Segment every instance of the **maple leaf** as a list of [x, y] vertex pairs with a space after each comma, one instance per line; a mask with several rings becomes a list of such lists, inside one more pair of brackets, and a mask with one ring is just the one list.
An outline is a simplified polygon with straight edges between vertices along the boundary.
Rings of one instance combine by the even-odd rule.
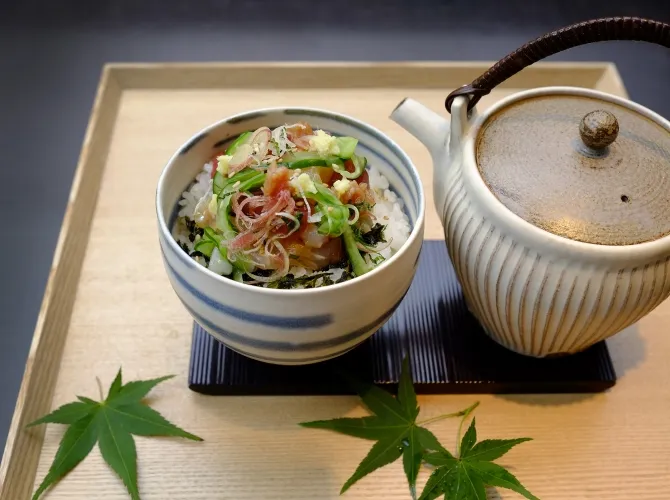
[[169, 376], [141, 381], [132, 381], [124, 385], [122, 381], [122, 373], [120, 368], [111, 385], [106, 399], [100, 402], [81, 396], [77, 396], [78, 401], [65, 404], [47, 415], [29, 424], [28, 427], [49, 423], [70, 425], [64, 434], [52, 464], [43, 480], [31, 499], [36, 500], [51, 486], [60, 480], [78, 465], [90, 452], [97, 443], [103, 458], [122, 480], [133, 500], [141, 500], [137, 482], [137, 455], [133, 435], [144, 436], [175, 436], [197, 441], [203, 441], [199, 437], [185, 431], [166, 420], [160, 413], [142, 403], [142, 399], [158, 384], [173, 377]]
[[[416, 498], [416, 481], [422, 460], [428, 451], [446, 451], [439, 442], [433, 433], [416, 423], [419, 410], [407, 358], [403, 362], [399, 381], [397, 398], [375, 385], [351, 381], [363, 402], [374, 415], [360, 418], [342, 418], [305, 422], [299, 425], [310, 428], [327, 429], [355, 437], [377, 441], [352, 475], [342, 487], [340, 495], [366, 475], [377, 469], [393, 462], [402, 456], [404, 470], [407, 477], [412, 498]], [[463, 411], [430, 419], [434, 420], [462, 415]]]
[[492, 462], [507, 453], [512, 447], [532, 439], [524, 438], [499, 440], [485, 440], [478, 443], [474, 417], [460, 444], [460, 453], [458, 459], [444, 449], [425, 455], [424, 461], [437, 467], [427, 481], [419, 500], [433, 500], [443, 495], [446, 500], [486, 500], [486, 486], [501, 487], [512, 490], [531, 500], [540, 500], [521, 485], [517, 478], [504, 468]]

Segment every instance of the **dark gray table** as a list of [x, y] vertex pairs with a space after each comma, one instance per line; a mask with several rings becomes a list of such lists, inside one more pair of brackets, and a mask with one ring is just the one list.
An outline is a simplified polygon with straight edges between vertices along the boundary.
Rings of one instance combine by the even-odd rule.
[[[607, 15], [635, 15], [670, 21], [670, 3], [663, 0], [522, 1], [340, 0], [336, 2], [260, 1], [125, 0], [92, 2], [65, 0], [59, 2], [6, 0], [0, 3], [0, 181], [0, 209], [7, 225], [0, 248], [0, 316], [0, 439], [3, 446], [15, 403], [75, 167], [102, 65], [107, 62], [162, 61], [278, 60], [496, 60], [529, 40], [566, 24]], [[576, 48], [551, 59], [556, 60], [606, 60], [616, 62], [633, 99], [670, 118], [670, 51], [653, 45], [628, 42], [612, 42]]]

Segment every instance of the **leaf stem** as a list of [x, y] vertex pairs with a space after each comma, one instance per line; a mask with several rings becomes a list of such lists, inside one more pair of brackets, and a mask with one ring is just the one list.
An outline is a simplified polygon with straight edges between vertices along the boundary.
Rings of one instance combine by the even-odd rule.
[[425, 425], [444, 419], [448, 418], [452, 418], [466, 416], [474, 410], [479, 404], [479, 401], [467, 408], [459, 411], [441, 415], [424, 420], [416, 423], [416, 425], [421, 426]]
[[468, 416], [477, 408], [480, 403], [479, 400], [472, 405], [461, 412], [462, 418], [459, 424], [457, 436], [456, 451], [456, 456], [459, 457], [460, 455], [460, 450], [462, 431], [463, 425]]
[[98, 386], [100, 398], [101, 403], [104, 399], [102, 385], [100, 380], [99, 377], [95, 376], [96, 380]]

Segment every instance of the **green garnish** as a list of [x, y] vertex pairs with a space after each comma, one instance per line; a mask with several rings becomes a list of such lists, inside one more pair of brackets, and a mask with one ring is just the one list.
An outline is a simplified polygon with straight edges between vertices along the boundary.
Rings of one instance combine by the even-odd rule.
[[222, 257], [225, 257], [226, 253], [225, 246], [224, 248], [221, 244], [223, 237], [215, 232], [211, 227], [205, 228], [201, 239], [196, 242], [194, 246], [194, 250], [199, 252], [210, 259], [214, 248], [218, 247]]
[[[201, 438], [185, 431], [169, 422], [159, 413], [142, 402], [143, 398], [158, 384], [173, 377], [169, 376], [148, 380], [133, 381], [126, 384], [122, 384], [122, 375], [120, 370], [111, 385], [106, 399], [101, 402], [77, 395], [77, 401], [66, 404], [47, 415], [29, 424], [29, 427], [47, 423], [65, 424], [69, 426], [63, 436], [54, 460], [46, 476], [31, 499], [36, 500], [51, 486], [59, 481], [78, 465], [91, 451], [97, 442], [102, 457], [122, 480], [133, 500], [140, 500], [137, 473], [137, 455], [133, 435], [144, 436], [174, 436], [202, 442]], [[99, 399], [103, 399], [101, 387]]]
[[252, 133], [251, 131], [246, 131], [248, 132], [244, 132], [234, 140], [225, 152], [226, 155], [233, 155], [240, 145], [244, 144], [250, 137]]
[[356, 238], [351, 227], [347, 224], [343, 234], [345, 249], [353, 267], [353, 271], [356, 276], [360, 276], [370, 271], [370, 267], [361, 254], [356, 243]]
[[375, 266], [377, 266], [382, 263], [385, 259], [382, 255], [376, 254], [378, 255], [370, 255], [370, 259]]
[[247, 191], [262, 186], [265, 180], [266, 173], [246, 168], [229, 177], [225, 176], [217, 171], [214, 178], [212, 189], [214, 194], [220, 197], [236, 192]]
[[[344, 205], [333, 191], [318, 178], [306, 173], [299, 176], [298, 189], [303, 197], [315, 201], [314, 213], [319, 215], [317, 226], [318, 233], [333, 238], [342, 237], [352, 270], [345, 272], [338, 282], [364, 274], [377, 264], [380, 260], [362, 256], [358, 248], [364, 249], [361, 245], [372, 245], [384, 236], [373, 232], [368, 236], [361, 235], [359, 230], [351, 227], [356, 221], [351, 220], [350, 205]], [[221, 240], [232, 240], [238, 233], [231, 210], [232, 196], [236, 193], [248, 193], [263, 186], [266, 180], [266, 172], [249, 168], [245, 168], [230, 177], [218, 171], [214, 172], [212, 191], [218, 202], [214, 234], [205, 235], [194, 243], [194, 252], [206, 258], [210, 258], [215, 248], [219, 248], [219, 253], [243, 274], [258, 271], [249, 257], [228, 252]], [[321, 154], [311, 151], [294, 151], [286, 154], [277, 164], [292, 169], [307, 169], [313, 167], [329, 167], [349, 179], [356, 179], [364, 172], [367, 162], [367, 158], [354, 154], [359, 141], [353, 137], [344, 136], [328, 139], [335, 142], [336, 148], [332, 148], [337, 154]], [[279, 281], [268, 286], [287, 288], [298, 286], [310, 287], [318, 285], [308, 280], [303, 283], [292, 277], [285, 277], [284, 281]], [[254, 132], [244, 132], [233, 141], [226, 151], [226, 155], [233, 155], [241, 145], [248, 143]], [[278, 155], [279, 142], [272, 136], [269, 143]], [[352, 172], [348, 172], [344, 165], [346, 161], [351, 161], [354, 167]], [[332, 284], [332, 277], [322, 278], [323, 284]], [[302, 222], [303, 213], [299, 212], [296, 216], [299, 226]], [[369, 211], [372, 205], [364, 202], [360, 206]], [[286, 129], [280, 131], [286, 138]], [[305, 176], [310, 176], [306, 183]]]
[[[218, 229], [222, 234], [221, 238], [227, 240], [233, 239], [238, 233], [234, 227], [229, 216], [231, 202], [233, 194], [230, 194], [221, 199], [220, 197], [219, 201], [216, 219], [216, 225]], [[235, 269], [245, 272], [251, 272], [255, 269], [255, 265], [249, 260], [239, 255], [234, 259], [228, 256], [227, 250], [223, 245], [219, 244], [219, 251], [222, 257], [228, 259]]]
[[[364, 171], [367, 164], [367, 158], [353, 154], [353, 150], [349, 156], [334, 156], [332, 155], [324, 156], [314, 152], [306, 151], [298, 151], [285, 155], [279, 164], [290, 169], [304, 169], [312, 167], [330, 167], [336, 172], [349, 179], [355, 179], [361, 176]], [[351, 159], [354, 166], [354, 172], [348, 172], [345, 167], [343, 160]]]
[[313, 179], [314, 185], [316, 189], [316, 193], [309, 192], [305, 193], [306, 197], [314, 200], [317, 205], [318, 211], [323, 214], [320, 222], [317, 228], [319, 234], [335, 237], [342, 235], [346, 227], [348, 227], [349, 212], [349, 208], [344, 205], [331, 190], [318, 179]]
[[233, 238], [238, 234], [235, 228], [234, 228], [228, 215], [230, 208], [232, 197], [232, 195], [228, 195], [222, 198], [219, 198], [216, 220], [216, 226], [221, 232], [224, 239], [229, 240]]
[[213, 179], [212, 190], [214, 195], [220, 196], [223, 189], [226, 186], [228, 178], [222, 174], [217, 170], [215, 174]]
[[328, 235], [332, 237], [342, 236], [343, 238], [345, 249], [353, 267], [353, 271], [356, 276], [361, 276], [370, 270], [370, 266], [367, 264], [357, 248], [356, 239], [349, 221], [349, 208], [341, 202], [337, 196], [325, 185], [317, 179], [313, 180], [317, 193], [305, 193], [306, 197], [312, 199], [316, 202], [318, 210], [322, 215], [321, 220], [317, 228], [318, 234]]
[[356, 179], [361, 176], [364, 171], [367, 164], [367, 158], [353, 154], [351, 157], [351, 160], [354, 166], [354, 171], [352, 172], [347, 171], [344, 165], [333, 164], [333, 170], [348, 179]]
[[194, 247], [194, 251], [199, 253], [207, 257], [211, 257], [213, 251], [216, 246], [215, 242], [206, 239], [202, 239], [195, 243]]
[[351, 158], [354, 153], [356, 147], [358, 143], [358, 139], [351, 137], [345, 136], [336, 138], [336, 144], [339, 150], [338, 156], [343, 159], [347, 159]]
[[278, 165], [284, 166], [290, 169], [303, 169], [313, 167], [331, 167], [335, 165], [343, 166], [344, 164], [341, 158], [337, 156], [322, 156], [317, 153], [306, 151], [298, 151], [284, 156]]
[[422, 461], [438, 467], [429, 478], [419, 500], [433, 500], [442, 496], [447, 500], [487, 500], [485, 486], [502, 487], [516, 491], [531, 500], [538, 500], [512, 474], [492, 461], [504, 455], [513, 447], [531, 439], [525, 438], [501, 440], [485, 440], [477, 443], [474, 418], [460, 444], [459, 459], [442, 446], [434, 434], [424, 427], [428, 424], [446, 418], [460, 418], [459, 437], [463, 423], [478, 406], [478, 402], [463, 410], [417, 422], [419, 409], [407, 358], [402, 363], [397, 398], [375, 385], [351, 381], [362, 401], [374, 415], [360, 418], [341, 418], [300, 423], [303, 427], [330, 430], [355, 437], [376, 441], [351, 477], [346, 481], [341, 490], [340, 495], [366, 475], [403, 457], [403, 466], [412, 498], [416, 500], [416, 483]]
[[[223, 175], [217, 170], [214, 176], [212, 190], [215, 195], [220, 195], [226, 186], [237, 181], [243, 179], [238, 178], [233, 181], [233, 179]], [[244, 132], [233, 141], [224, 154], [229, 155], [233, 155], [240, 145], [246, 142], [249, 137], [251, 136], [252, 132]], [[251, 174], [247, 174], [242, 178], [245, 178]], [[259, 173], [257, 172], [252, 170], [252, 172]], [[239, 174], [243, 172], [238, 172]]]

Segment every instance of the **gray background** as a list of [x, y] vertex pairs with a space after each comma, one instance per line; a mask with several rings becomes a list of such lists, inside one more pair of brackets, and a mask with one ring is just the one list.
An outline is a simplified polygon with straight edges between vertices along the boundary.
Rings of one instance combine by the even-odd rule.
[[[102, 65], [107, 62], [297, 60], [497, 60], [529, 40], [570, 23], [609, 15], [636, 15], [670, 22], [669, 0], [520, 1], [339, 0], [334, 2], [173, 0], [115, 1], [37, 1], [11, 2], [0, 0], [0, 209], [6, 224], [0, 248], [0, 447], [4, 445], [74, 172]], [[654, 45], [625, 42], [610, 42], [572, 49], [551, 60], [604, 60], [616, 62], [633, 99], [670, 118], [670, 51]]]

